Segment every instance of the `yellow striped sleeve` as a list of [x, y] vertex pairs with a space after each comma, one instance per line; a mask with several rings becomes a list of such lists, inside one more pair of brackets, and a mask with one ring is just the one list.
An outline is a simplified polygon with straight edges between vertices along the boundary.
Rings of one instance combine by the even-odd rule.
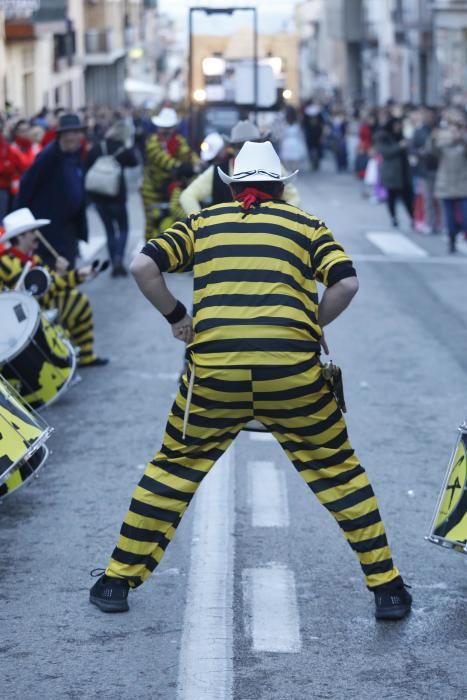
[[183, 222], [179, 221], [160, 235], [156, 239], [152, 239], [143, 247], [142, 252], [152, 258], [156, 263], [161, 271], [174, 272], [181, 272], [191, 268], [193, 263], [194, 251], [194, 235], [191, 226], [191, 219], [187, 219]]
[[349, 257], [340, 243], [336, 241], [332, 233], [322, 221], [315, 221], [310, 228], [311, 234], [311, 262], [316, 279], [327, 287], [330, 271], [335, 265], [343, 263], [352, 263], [351, 258]]
[[0, 278], [4, 285], [9, 288], [13, 287], [20, 276], [24, 265], [19, 259], [6, 253], [0, 256]]

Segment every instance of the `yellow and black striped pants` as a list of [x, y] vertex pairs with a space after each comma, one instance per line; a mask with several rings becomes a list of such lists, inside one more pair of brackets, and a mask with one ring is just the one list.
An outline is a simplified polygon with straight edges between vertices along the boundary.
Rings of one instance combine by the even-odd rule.
[[316, 357], [302, 365], [241, 368], [216, 368], [196, 367], [194, 387], [186, 436], [182, 436], [188, 379], [185, 375], [169, 416], [161, 449], [147, 467], [133, 494], [129, 510], [124, 520], [117, 545], [106, 570], [107, 575], [127, 578], [133, 588], [146, 580], [161, 560], [190, 501], [203, 478], [224, 452], [248, 420], [255, 418], [261, 421], [276, 438], [302, 477], [328, 511], [333, 515], [358, 558], [368, 587], [372, 588], [389, 582], [399, 576], [399, 570], [394, 566], [373, 489], [348, 440], [345, 422], [332, 394], [321, 376], [321, 365]]
[[70, 289], [53, 295], [46, 305], [49, 308], [57, 308], [59, 312], [59, 322], [69, 333], [72, 343], [80, 348], [79, 365], [85, 365], [95, 359], [94, 348], [93, 315], [91, 304], [87, 295], [76, 289]]

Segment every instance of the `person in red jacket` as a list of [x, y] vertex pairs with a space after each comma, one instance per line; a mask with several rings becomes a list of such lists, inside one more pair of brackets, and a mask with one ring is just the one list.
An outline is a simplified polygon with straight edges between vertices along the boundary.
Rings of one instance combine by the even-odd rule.
[[27, 120], [21, 119], [15, 123], [13, 130], [13, 142], [11, 147], [16, 153], [20, 163], [20, 171], [19, 176], [12, 181], [11, 193], [14, 197], [19, 191], [19, 181], [21, 177], [29, 168], [34, 161], [37, 154], [37, 151], [30, 137], [30, 125]]
[[12, 182], [20, 178], [21, 170], [21, 163], [18, 155], [8, 142], [4, 136], [5, 123], [0, 116], [0, 221], [9, 213], [11, 206], [11, 198]]
[[46, 116], [47, 128], [42, 138], [41, 144], [42, 148], [43, 148], [56, 139], [57, 133], [57, 128], [59, 119], [66, 111], [63, 107], [59, 107], [52, 111], [47, 112]]

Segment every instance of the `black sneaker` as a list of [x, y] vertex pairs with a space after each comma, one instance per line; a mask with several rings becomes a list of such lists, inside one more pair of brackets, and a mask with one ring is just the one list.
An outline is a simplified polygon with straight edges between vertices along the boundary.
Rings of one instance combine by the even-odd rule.
[[[104, 572], [90, 590], [90, 602], [95, 605], [103, 612], [124, 612], [129, 610], [127, 598], [129, 589], [129, 585], [126, 579], [122, 579], [106, 576]], [[90, 575], [97, 575], [92, 572], [101, 570], [93, 570]]]
[[385, 586], [374, 590], [375, 600], [375, 617], [379, 620], [397, 620], [401, 619], [411, 611], [412, 597], [406, 588], [405, 583], [398, 583], [391, 587], [389, 583], [386, 588]]

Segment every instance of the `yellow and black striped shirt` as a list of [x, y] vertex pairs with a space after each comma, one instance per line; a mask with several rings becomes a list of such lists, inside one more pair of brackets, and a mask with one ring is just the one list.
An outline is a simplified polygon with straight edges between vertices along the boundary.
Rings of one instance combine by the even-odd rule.
[[245, 211], [240, 203], [232, 202], [211, 206], [174, 225], [144, 247], [142, 251], [153, 259], [161, 271], [175, 272], [194, 269], [194, 340], [190, 347], [195, 363], [206, 366], [247, 366], [261, 364], [294, 364], [304, 361], [319, 351], [322, 332], [317, 320], [318, 312], [317, 280], [328, 287], [342, 278], [355, 275], [351, 260], [323, 222], [297, 208], [282, 201], [265, 201], [255, 208]]
[[142, 188], [141, 190], [144, 198], [152, 202], [159, 201], [167, 197], [166, 188], [174, 178], [172, 171], [184, 162], [189, 162], [196, 163], [198, 159], [195, 153], [192, 151], [185, 138], [179, 134], [176, 135], [177, 147], [175, 155], [171, 156], [155, 133], [147, 142], [145, 163]]

